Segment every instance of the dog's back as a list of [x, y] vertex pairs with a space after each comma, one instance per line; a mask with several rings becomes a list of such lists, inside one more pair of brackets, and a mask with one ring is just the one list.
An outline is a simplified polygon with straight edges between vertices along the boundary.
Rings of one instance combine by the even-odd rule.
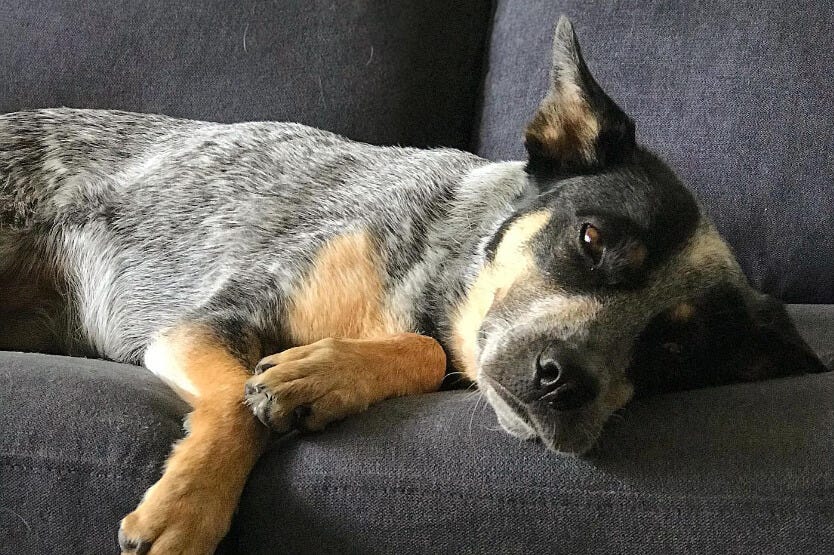
[[[310, 263], [310, 255], [329, 239], [358, 225], [375, 232], [391, 280], [402, 279], [423, 254], [428, 230], [445, 215], [458, 183], [469, 170], [487, 162], [458, 151], [376, 147], [348, 141], [334, 134], [295, 124], [265, 122], [226, 125], [120, 112], [60, 109], [0, 115], [0, 289], [0, 313], [15, 314], [15, 332], [9, 316], [0, 347], [91, 353], [118, 360], [137, 362], [151, 334], [210, 301], [219, 289], [239, 288], [240, 299], [258, 297], [255, 309], [264, 313], [255, 319], [270, 320], [268, 312], [280, 313], [280, 300]], [[69, 298], [72, 310], [58, 299]]]

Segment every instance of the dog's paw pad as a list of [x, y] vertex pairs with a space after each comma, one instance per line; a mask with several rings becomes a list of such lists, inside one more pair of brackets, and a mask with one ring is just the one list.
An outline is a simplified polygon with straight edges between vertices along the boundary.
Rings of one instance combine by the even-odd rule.
[[273, 405], [275, 400], [267, 389], [265, 384], [259, 383], [251, 383], [247, 382], [245, 389], [245, 402], [249, 407], [260, 422], [267, 427], [282, 431], [288, 429], [284, 422], [279, 421], [280, 419], [276, 417], [276, 409]]

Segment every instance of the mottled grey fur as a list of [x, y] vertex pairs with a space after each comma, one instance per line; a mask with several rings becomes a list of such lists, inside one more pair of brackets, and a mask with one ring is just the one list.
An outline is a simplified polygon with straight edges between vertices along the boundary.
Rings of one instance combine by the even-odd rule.
[[[211, 124], [129, 113], [61, 109], [9, 114], [0, 117], [0, 240], [5, 280], [18, 276], [30, 282], [29, 267], [48, 277], [70, 300], [58, 323], [52, 346], [127, 362], [138, 362], [153, 333], [182, 319], [230, 315], [251, 324], [258, 339], [281, 348], [281, 309], [290, 289], [303, 276], [314, 255], [327, 240], [352, 229], [367, 229], [378, 239], [389, 282], [384, 285], [398, 297], [416, 331], [435, 307], [425, 296], [427, 283], [444, 283], [443, 289], [460, 289], [464, 271], [450, 274], [444, 269], [469, 266], [477, 238], [490, 232], [510, 210], [518, 180], [498, 179], [493, 183], [467, 183], [466, 174], [488, 162], [460, 151], [376, 147], [352, 142], [330, 133], [288, 123]], [[503, 171], [521, 173], [517, 164]]]

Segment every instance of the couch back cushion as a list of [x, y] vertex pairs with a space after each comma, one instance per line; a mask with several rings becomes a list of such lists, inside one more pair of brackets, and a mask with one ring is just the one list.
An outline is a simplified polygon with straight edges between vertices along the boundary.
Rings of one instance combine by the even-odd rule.
[[788, 4], [780, 0], [676, 2], [658, 0], [628, 3], [588, 0], [499, 0], [497, 4], [489, 54], [480, 127], [476, 139], [478, 153], [494, 159], [523, 158], [522, 130], [546, 90], [552, 30], [561, 12], [572, 18], [587, 62], [602, 87], [636, 120], [638, 139], [664, 157], [705, 203], [707, 210], [736, 251], [753, 285], [791, 302], [834, 302], [834, 63], [834, 3], [799, 0]]
[[5, 112], [31, 107], [69, 106], [123, 109], [218, 121], [265, 119], [298, 121], [375, 143], [469, 146], [491, 9], [489, 0], [397, 2], [318, 0], [286, 0], [266, 2], [258, 0], [172, 2], [163, 0], [0, 0], [0, 110]]

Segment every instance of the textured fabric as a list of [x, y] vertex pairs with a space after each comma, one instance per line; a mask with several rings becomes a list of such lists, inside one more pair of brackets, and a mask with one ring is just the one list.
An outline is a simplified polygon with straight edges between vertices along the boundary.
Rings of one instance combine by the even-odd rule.
[[661, 154], [699, 194], [716, 223], [735, 248], [743, 266], [755, 285], [790, 302], [834, 302], [834, 122], [834, 65], [830, 64], [834, 45], [834, 4], [830, 0], [787, 2], [781, 0], [672, 2], [658, 0], [625, 3], [602, 0], [530, 0], [523, 2], [500, 0], [495, 13], [477, 151], [492, 159], [514, 159], [525, 156], [520, 134], [544, 93], [548, 76], [550, 43], [555, 19], [563, 12], [573, 19], [587, 63], [603, 88], [636, 120], [638, 139]]
[[811, 348], [815, 351], [826, 366], [834, 370], [834, 305], [788, 305], [787, 309], [789, 314], [794, 321], [799, 332]]
[[102, 0], [98, 2], [57, 0], [0, 0], [0, 111], [61, 105], [92, 108], [115, 108], [218, 121], [263, 119], [296, 121], [348, 135], [354, 139], [387, 144], [468, 146], [491, 8], [489, 0], [398, 2], [392, 1], [282, 0], [278, 2], [213, 0], [182, 2], [162, 0]]
[[120, 519], [134, 508], [144, 492], [158, 477], [172, 442], [182, 435], [182, 419], [187, 407], [161, 382], [146, 369], [94, 360], [15, 353], [0, 353], [0, 555], [113, 553], [117, 550], [116, 535]]
[[[834, 453], [834, 373], [674, 394], [646, 399], [627, 408], [608, 427], [595, 454], [586, 459], [548, 453], [537, 443], [521, 443], [500, 431], [492, 411], [477, 393], [454, 392], [389, 401], [320, 434], [277, 441], [255, 470], [245, 492], [236, 527], [241, 553], [748, 553], [829, 553], [834, 547], [834, 477], [830, 468]], [[790, 307], [799, 328], [811, 345], [830, 363], [834, 357], [834, 306]]]
[[[645, 400], [626, 409], [606, 430], [599, 450], [589, 459], [548, 454], [539, 444], [519, 442], [498, 429], [493, 412], [477, 392], [449, 392], [387, 402], [318, 434], [278, 439], [253, 472], [225, 550], [243, 553], [353, 552], [508, 553], [524, 551], [565, 552], [828, 553], [834, 546], [834, 425], [834, 373], [670, 395]], [[172, 442], [180, 436], [185, 404], [147, 370], [103, 361], [0, 352], [0, 555], [113, 553], [118, 520], [135, 506], [145, 489], [157, 479]], [[800, 331], [829, 364], [834, 361], [834, 305], [830, 306], [791, 307]]]
[[834, 455], [834, 373], [656, 397], [632, 405], [610, 424], [592, 457], [575, 458], [547, 452], [537, 443], [521, 443], [499, 430], [494, 415], [477, 394], [453, 392], [389, 401], [318, 435], [292, 439], [269, 450], [250, 479], [237, 520], [239, 551], [248, 554], [303, 553], [674, 553], [825, 554], [834, 551], [834, 476], [829, 465]]

